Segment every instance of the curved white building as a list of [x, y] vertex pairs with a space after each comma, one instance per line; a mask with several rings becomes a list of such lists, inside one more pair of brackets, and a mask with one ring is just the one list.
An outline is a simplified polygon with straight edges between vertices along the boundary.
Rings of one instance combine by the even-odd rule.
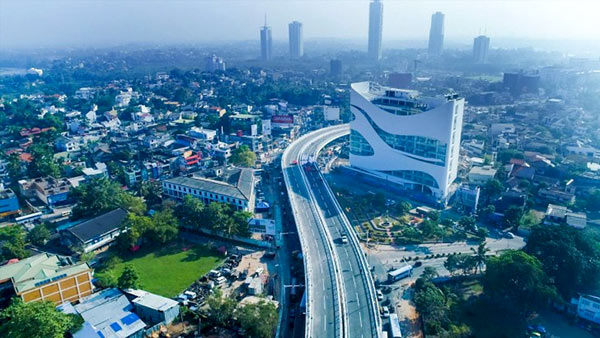
[[464, 104], [464, 99], [454, 95], [432, 98], [420, 97], [417, 91], [384, 87], [371, 82], [352, 83], [351, 100], [351, 110], [355, 118], [351, 121], [350, 150], [350, 163], [353, 168], [363, 172], [400, 185], [407, 189], [429, 194], [445, 203], [449, 196], [449, 189], [457, 175]]

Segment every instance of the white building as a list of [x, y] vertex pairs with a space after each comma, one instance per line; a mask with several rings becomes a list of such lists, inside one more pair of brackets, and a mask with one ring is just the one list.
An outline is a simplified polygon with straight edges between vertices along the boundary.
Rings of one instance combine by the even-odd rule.
[[577, 315], [580, 317], [593, 322], [600, 325], [600, 297], [595, 296], [591, 295], [580, 295], [578, 301], [576, 301], [577, 307]]
[[464, 105], [464, 99], [454, 95], [434, 98], [419, 97], [418, 92], [384, 87], [371, 82], [352, 83], [351, 100], [351, 109], [354, 119], [351, 123], [350, 150], [350, 163], [353, 168], [363, 172], [400, 185], [407, 189], [430, 195], [443, 202], [447, 201], [450, 187], [457, 175]]

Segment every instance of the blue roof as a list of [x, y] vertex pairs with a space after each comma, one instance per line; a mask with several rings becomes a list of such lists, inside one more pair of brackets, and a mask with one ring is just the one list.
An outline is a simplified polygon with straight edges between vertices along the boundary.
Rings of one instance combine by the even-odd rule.
[[140, 319], [135, 313], [131, 313], [121, 319], [121, 322], [126, 325], [130, 325]]

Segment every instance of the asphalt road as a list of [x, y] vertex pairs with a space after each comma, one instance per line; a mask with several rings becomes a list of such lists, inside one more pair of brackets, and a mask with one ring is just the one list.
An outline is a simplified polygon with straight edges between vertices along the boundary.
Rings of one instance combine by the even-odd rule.
[[306, 337], [341, 337], [338, 318], [339, 302], [336, 294], [337, 284], [333, 270], [333, 260], [328, 248], [327, 241], [320, 227], [318, 217], [310, 200], [308, 188], [303, 179], [300, 165], [292, 164], [293, 160], [299, 162], [304, 149], [309, 143], [311, 139], [306, 136], [291, 144], [282, 158], [282, 169], [289, 180], [290, 198], [301, 242], [306, 249], [303, 251], [307, 271], [306, 275], [310, 280], [305, 281], [309, 293], [307, 302], [308, 312]]

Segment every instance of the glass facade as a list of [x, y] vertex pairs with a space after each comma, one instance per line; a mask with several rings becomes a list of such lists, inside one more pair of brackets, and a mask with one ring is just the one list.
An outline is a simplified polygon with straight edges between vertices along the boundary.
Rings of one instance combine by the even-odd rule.
[[421, 184], [429, 186], [435, 188], [439, 188], [437, 181], [430, 175], [424, 172], [419, 171], [405, 170], [397, 170], [395, 171], [382, 171], [385, 173], [402, 179]]
[[374, 155], [374, 151], [372, 147], [368, 142], [361, 134], [354, 130], [351, 130], [350, 137], [350, 153], [361, 156], [370, 156]]
[[[358, 107], [353, 105], [353, 107], [359, 110], [366, 118], [371, 126], [385, 143], [392, 148], [406, 153], [426, 158], [433, 159], [433, 161], [423, 161], [425, 162], [441, 166], [445, 166], [445, 161], [447, 148], [446, 144], [434, 139], [420, 136], [402, 135], [397, 135], [389, 133], [380, 128], [363, 110]], [[416, 160], [421, 160], [417, 158], [412, 158]]]

